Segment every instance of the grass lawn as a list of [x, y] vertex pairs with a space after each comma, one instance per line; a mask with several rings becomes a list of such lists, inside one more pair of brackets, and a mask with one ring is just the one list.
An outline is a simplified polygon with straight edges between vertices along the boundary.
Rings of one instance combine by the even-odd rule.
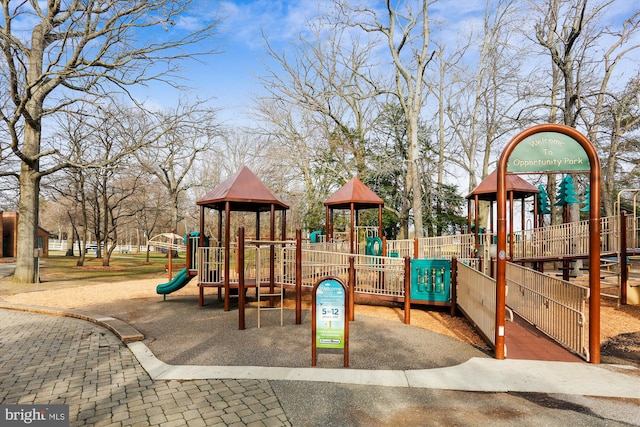
[[[152, 278], [165, 271], [164, 266], [169, 262], [165, 254], [150, 254], [149, 262], [146, 261], [146, 254], [114, 254], [110, 259], [110, 265], [106, 267], [102, 265], [103, 259], [88, 253], [83, 266], [77, 266], [78, 257], [69, 257], [53, 253], [47, 258], [41, 259], [40, 274], [41, 282], [65, 280], [103, 281], [129, 280], [140, 278]], [[174, 264], [185, 263], [183, 258], [174, 259]]]
[[[102, 265], [102, 258], [97, 258], [92, 253], [86, 256], [84, 266], [77, 266], [78, 257], [69, 257], [60, 252], [50, 252], [49, 257], [40, 259], [40, 284], [16, 284], [11, 281], [11, 277], [0, 279], [0, 295], [6, 295], [21, 292], [27, 292], [33, 290], [80, 286], [108, 282], [119, 282], [132, 280], [157, 278], [160, 280], [168, 278], [164, 267], [168, 262], [167, 254], [151, 253], [148, 263], [146, 259], [146, 253], [136, 254], [113, 254], [110, 260], [110, 265], [106, 267]], [[184, 254], [172, 260], [174, 265], [185, 263]], [[174, 266], [174, 275], [178, 270]]]

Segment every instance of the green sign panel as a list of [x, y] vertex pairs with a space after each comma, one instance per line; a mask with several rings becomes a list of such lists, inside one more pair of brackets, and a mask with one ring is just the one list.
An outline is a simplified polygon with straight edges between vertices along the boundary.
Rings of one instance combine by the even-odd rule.
[[538, 132], [523, 139], [513, 150], [507, 162], [507, 173], [535, 173], [558, 172], [590, 172], [590, 163], [586, 152], [579, 142], [569, 136], [559, 132]]
[[346, 308], [345, 299], [345, 290], [341, 284], [335, 280], [330, 279], [322, 281], [317, 288], [316, 295], [316, 344], [318, 348], [344, 348], [345, 342], [345, 312]]

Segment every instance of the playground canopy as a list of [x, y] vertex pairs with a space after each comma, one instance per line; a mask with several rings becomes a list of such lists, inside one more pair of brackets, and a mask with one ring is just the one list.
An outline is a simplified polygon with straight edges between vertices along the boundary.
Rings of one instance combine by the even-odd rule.
[[[473, 199], [493, 202], [497, 200], [497, 171], [492, 171], [466, 198], [469, 200]], [[508, 194], [511, 193], [514, 199], [522, 199], [539, 193], [539, 189], [526, 181], [517, 175], [511, 174], [506, 174], [506, 190]]]
[[384, 201], [356, 177], [354, 177], [328, 199], [324, 203], [326, 214], [327, 234], [330, 240], [333, 236], [333, 211], [337, 209], [350, 209], [350, 252], [354, 253], [355, 249], [354, 228], [357, 224], [357, 219], [355, 214], [357, 210], [378, 208], [378, 223], [379, 227], [378, 234], [379, 238], [383, 235], [382, 212], [384, 205]]
[[230, 232], [230, 211], [251, 212], [256, 212], [256, 239], [260, 239], [260, 212], [270, 212], [270, 239], [275, 240], [275, 210], [282, 211], [282, 229], [283, 239], [286, 232], [286, 218], [285, 211], [290, 207], [273, 194], [256, 176], [247, 166], [243, 166], [239, 171], [224, 181], [196, 202], [201, 207], [200, 222], [200, 237], [204, 236], [204, 209], [209, 208], [219, 211], [218, 232], [218, 241], [221, 241], [222, 227], [222, 211], [226, 213], [226, 218], [224, 242], [225, 247], [229, 248]]
[[272, 193], [256, 176], [247, 166], [243, 166], [240, 170], [217, 186], [211, 191], [197, 201], [197, 205], [216, 210], [225, 210], [228, 204], [229, 209], [233, 211], [256, 212], [262, 212], [271, 210], [272, 206], [277, 210], [286, 210], [290, 207]]
[[[466, 198], [468, 201], [468, 225], [471, 230], [472, 224], [472, 211], [474, 214], [474, 226], [476, 242], [476, 248], [478, 248], [478, 235], [480, 228], [480, 220], [479, 201], [486, 201], [492, 204], [497, 200], [497, 171], [492, 171]], [[506, 182], [506, 190], [507, 198], [510, 202], [509, 227], [509, 233], [513, 235], [513, 200], [518, 199], [522, 200], [521, 218], [521, 228], [524, 229], [525, 225], [525, 217], [524, 200], [528, 197], [538, 194], [540, 190], [517, 175], [511, 174], [507, 174], [505, 178]], [[490, 219], [489, 224], [492, 232], [493, 230], [493, 209], [489, 208]], [[533, 203], [534, 221], [537, 217], [537, 204]], [[473, 199], [475, 209], [472, 209], [471, 205]], [[514, 249], [510, 248], [510, 256]]]
[[[229, 311], [229, 282], [231, 235], [231, 211], [242, 212], [256, 212], [256, 240], [260, 240], [260, 212], [270, 212], [270, 233], [269, 237], [270, 241], [275, 241], [275, 211], [281, 211], [281, 226], [282, 240], [286, 240], [286, 210], [290, 207], [272, 193], [256, 176], [247, 166], [243, 166], [239, 171], [225, 180], [196, 202], [200, 208], [200, 247], [204, 246], [205, 224], [205, 208], [213, 209], [218, 211], [218, 242], [223, 242], [224, 252], [224, 272], [223, 276], [225, 293], [224, 297], [225, 311]], [[223, 225], [223, 211], [224, 213], [224, 228]], [[273, 273], [271, 280], [273, 283]]]

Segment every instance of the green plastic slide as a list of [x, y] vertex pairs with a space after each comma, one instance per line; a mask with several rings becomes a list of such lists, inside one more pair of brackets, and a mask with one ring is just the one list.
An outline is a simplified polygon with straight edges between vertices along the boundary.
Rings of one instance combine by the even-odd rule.
[[192, 276], [187, 275], [187, 271], [186, 266], [170, 281], [166, 283], [160, 284], [156, 287], [157, 294], [165, 295], [176, 291], [182, 288], [191, 280]]

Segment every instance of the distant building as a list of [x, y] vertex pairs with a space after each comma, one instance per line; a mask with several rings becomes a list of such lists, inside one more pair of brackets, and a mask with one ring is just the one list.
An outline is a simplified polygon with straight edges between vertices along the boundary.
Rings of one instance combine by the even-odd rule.
[[[18, 213], [14, 212], [4, 212], [0, 211], [0, 234], [2, 237], [2, 244], [0, 247], [0, 258], [15, 258], [17, 253], [18, 232], [17, 228], [18, 220]], [[38, 237], [36, 247], [41, 250], [40, 257], [48, 257], [48, 246], [49, 232], [38, 226]]]

